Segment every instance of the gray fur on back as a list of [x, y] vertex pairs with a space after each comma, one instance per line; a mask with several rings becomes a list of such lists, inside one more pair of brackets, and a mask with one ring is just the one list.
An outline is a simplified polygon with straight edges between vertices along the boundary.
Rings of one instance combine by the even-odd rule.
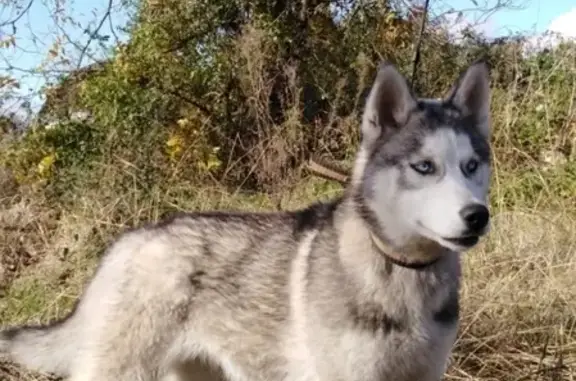
[[[474, 245], [464, 242], [473, 235], [481, 236], [487, 229], [472, 232], [462, 221], [462, 212], [470, 203], [484, 205], [488, 188], [489, 162], [486, 70], [482, 63], [476, 63], [463, 75], [444, 103], [414, 99], [396, 69], [382, 65], [368, 100], [362, 124], [362, 139], [351, 183], [340, 198], [292, 212], [274, 213], [201, 212], [178, 215], [162, 222], [124, 233], [108, 250], [73, 314], [56, 324], [37, 327], [17, 327], [0, 332], [0, 350], [15, 361], [34, 369], [69, 376], [72, 381], [153, 380], [208, 380], [197, 373], [202, 361], [216, 365], [222, 372], [208, 377], [241, 381], [440, 381], [445, 370], [458, 327], [460, 272], [459, 253]], [[439, 174], [423, 177], [410, 170], [424, 158], [435, 161]], [[478, 172], [461, 174], [471, 157], [479, 162]], [[381, 251], [375, 243], [380, 242], [390, 251]], [[444, 209], [445, 214], [429, 212]], [[422, 263], [416, 269], [408, 265]]]

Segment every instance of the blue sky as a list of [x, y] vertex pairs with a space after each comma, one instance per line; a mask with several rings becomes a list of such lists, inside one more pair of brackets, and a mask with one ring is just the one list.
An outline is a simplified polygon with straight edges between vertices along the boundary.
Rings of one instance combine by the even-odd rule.
[[[25, 95], [36, 92], [46, 83], [46, 76], [32, 71], [38, 68], [48, 58], [48, 52], [58, 36], [65, 42], [61, 45], [65, 50], [61, 56], [71, 58], [71, 64], [58, 64], [54, 61], [48, 61], [40, 70], [48, 70], [49, 75], [52, 79], [59, 71], [74, 69], [79, 61], [80, 53], [83, 48], [90, 39], [89, 34], [85, 30], [94, 31], [108, 8], [109, 0], [34, 0], [30, 9], [16, 24], [16, 48], [0, 48], [0, 75], [11, 75], [20, 80], [21, 87], [18, 93]], [[89, 46], [81, 62], [82, 66], [94, 62], [93, 58], [99, 59], [109, 54], [109, 48], [115, 44], [116, 36], [121, 40], [126, 40], [126, 35], [119, 31], [118, 27], [124, 26], [127, 20], [127, 16], [120, 5], [120, 1], [115, 0], [110, 15], [110, 19], [105, 22], [99, 31], [99, 35], [109, 35], [111, 40], [103, 47], [93, 41]], [[13, 19], [21, 12], [7, 7], [0, 7], [0, 24]], [[11, 24], [0, 27], [0, 41], [4, 39], [13, 32]], [[37, 110], [41, 103], [41, 98], [34, 97], [32, 101], [33, 108]], [[0, 106], [0, 113], [13, 106], [9, 104]], [[64, 12], [58, 12], [58, 4], [64, 4]], [[19, 0], [22, 5], [28, 4], [29, 0]], [[71, 16], [73, 23], [66, 19], [64, 15]]]
[[[68, 42], [63, 45], [66, 51], [64, 56], [73, 57], [71, 65], [59, 65], [49, 62], [44, 68], [60, 70], [74, 68], [77, 63], [80, 51], [88, 39], [88, 34], [82, 32], [84, 28], [93, 31], [105, 13], [109, 0], [34, 0], [29, 12], [17, 22], [17, 48], [0, 48], [0, 75], [11, 75], [19, 79], [21, 83], [19, 93], [25, 95], [38, 91], [45, 82], [45, 78], [37, 73], [29, 73], [47, 58], [47, 53], [58, 34], [65, 40], [63, 32], [76, 44]], [[564, 19], [561, 29], [570, 29], [569, 33], [576, 36], [576, 0], [510, 0], [524, 9], [501, 10], [493, 14], [477, 27], [490, 36], [508, 35], [512, 32], [542, 33], [560, 16], [573, 10], [571, 16]], [[476, 22], [482, 13], [469, 11], [475, 7], [490, 8], [499, 0], [431, 0], [431, 5], [435, 14], [451, 9], [468, 11], [463, 13], [465, 21]], [[120, 26], [124, 25], [127, 19], [126, 14], [120, 11], [120, 0], [114, 0], [111, 15], [111, 22], [104, 23], [100, 33], [111, 36], [107, 46], [113, 46], [116, 38], [111, 32], [112, 28], [122, 41], [127, 37], [115, 29]], [[64, 4], [65, 9], [61, 14], [71, 15], [81, 26], [74, 25], [60, 18], [55, 20], [53, 16], [57, 4]], [[107, 54], [108, 50], [93, 43], [89, 50], [91, 56], [99, 58]], [[0, 7], [0, 23], [13, 19], [16, 14], [9, 9]], [[13, 32], [11, 25], [0, 27], [0, 41]], [[41, 98], [35, 97], [32, 103], [35, 110], [41, 105]], [[86, 64], [93, 61], [86, 55], [81, 64]], [[0, 105], [0, 114], [4, 110], [11, 105]], [[24, 6], [30, 0], [19, 0]]]
[[[576, 8], [576, 0], [519, 0], [513, 2], [522, 9], [503, 9], [493, 14], [488, 20], [483, 29], [490, 35], [495, 36], [507, 35], [511, 32], [520, 32], [541, 33], [545, 31], [556, 18]], [[436, 3], [444, 3], [442, 7], [448, 5], [457, 9], [468, 9], [476, 7], [472, 0], [448, 0]], [[480, 6], [486, 5], [489, 7], [497, 3], [497, 0], [477, 0], [476, 3]], [[469, 12], [464, 15], [472, 20], [479, 16], [473, 12]], [[573, 22], [576, 24], [576, 17]], [[431, 0], [432, 4], [436, 1]]]

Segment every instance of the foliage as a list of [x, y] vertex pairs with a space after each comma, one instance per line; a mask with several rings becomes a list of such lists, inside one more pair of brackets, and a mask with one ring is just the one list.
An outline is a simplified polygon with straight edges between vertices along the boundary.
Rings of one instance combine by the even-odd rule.
[[103, 134], [94, 126], [70, 121], [66, 121], [46, 128], [31, 129], [20, 138], [9, 145], [0, 159], [0, 164], [11, 169], [17, 181], [22, 185], [40, 182], [46, 186], [48, 191], [56, 195], [61, 195], [76, 191], [75, 186], [83, 183], [86, 178], [90, 176], [91, 165], [99, 158], [102, 152]]
[[[341, 2], [326, 0], [300, 2], [235, 0], [231, 1], [167, 0], [134, 3], [136, 11], [129, 25], [130, 41], [118, 44], [110, 58], [61, 79], [58, 85], [50, 89], [43, 112], [64, 120], [51, 130], [33, 129], [14, 141], [3, 161], [25, 182], [44, 177], [46, 189], [62, 203], [72, 189], [97, 186], [108, 166], [128, 165], [136, 171], [116, 171], [113, 182], [120, 190], [137, 183], [144, 189], [177, 187], [182, 185], [212, 181], [229, 187], [273, 192], [297, 180], [299, 166], [313, 153], [329, 154], [336, 160], [349, 161], [358, 141], [358, 122], [365, 94], [380, 60], [392, 61], [410, 78], [414, 44], [419, 28], [420, 15], [401, 13], [394, 2]], [[493, 104], [495, 157], [500, 176], [509, 180], [502, 184], [497, 204], [503, 207], [537, 202], [546, 191], [568, 201], [572, 196], [574, 164], [574, 120], [575, 46], [568, 43], [532, 56], [523, 55], [523, 38], [512, 37], [491, 41], [469, 30], [462, 41], [455, 43], [439, 23], [431, 23], [423, 39], [421, 63], [415, 83], [418, 93], [439, 98], [465, 65], [481, 56], [487, 57], [493, 68], [494, 98]], [[71, 110], [88, 109], [93, 117], [90, 122], [66, 122]], [[554, 170], [548, 170], [550, 157], [559, 158]]]

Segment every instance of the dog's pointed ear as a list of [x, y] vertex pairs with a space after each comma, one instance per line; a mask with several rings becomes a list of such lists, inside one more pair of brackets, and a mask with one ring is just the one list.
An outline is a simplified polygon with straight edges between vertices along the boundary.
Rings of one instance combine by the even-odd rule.
[[379, 65], [377, 76], [367, 98], [362, 119], [362, 142], [369, 144], [377, 139], [382, 135], [394, 132], [406, 122], [410, 112], [416, 105], [416, 101], [403, 75], [390, 63], [385, 62]]
[[464, 116], [471, 118], [472, 122], [485, 137], [490, 137], [490, 69], [486, 61], [482, 60], [478, 60], [468, 67], [461, 75], [446, 97], [446, 101], [451, 103], [459, 109], [460, 109]]

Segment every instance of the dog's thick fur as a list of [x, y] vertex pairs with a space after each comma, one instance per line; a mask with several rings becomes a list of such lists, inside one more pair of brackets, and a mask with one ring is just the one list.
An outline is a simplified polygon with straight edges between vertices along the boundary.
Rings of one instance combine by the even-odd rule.
[[46, 326], [25, 326], [6, 329], [0, 333], [0, 351], [16, 362], [33, 369], [69, 377], [73, 381], [204, 380], [192, 371], [194, 361], [205, 360], [218, 366], [225, 378], [234, 381], [440, 381], [445, 370], [458, 327], [460, 270], [460, 253], [475, 245], [490, 225], [486, 206], [489, 183], [489, 78], [487, 65], [479, 60], [464, 72], [443, 102], [415, 98], [404, 79], [391, 64], [382, 64], [366, 102], [361, 129], [362, 139], [350, 183], [341, 198], [328, 203], [319, 203], [299, 211], [279, 213], [189, 213], [123, 234], [108, 250], [74, 310], [64, 319]]

